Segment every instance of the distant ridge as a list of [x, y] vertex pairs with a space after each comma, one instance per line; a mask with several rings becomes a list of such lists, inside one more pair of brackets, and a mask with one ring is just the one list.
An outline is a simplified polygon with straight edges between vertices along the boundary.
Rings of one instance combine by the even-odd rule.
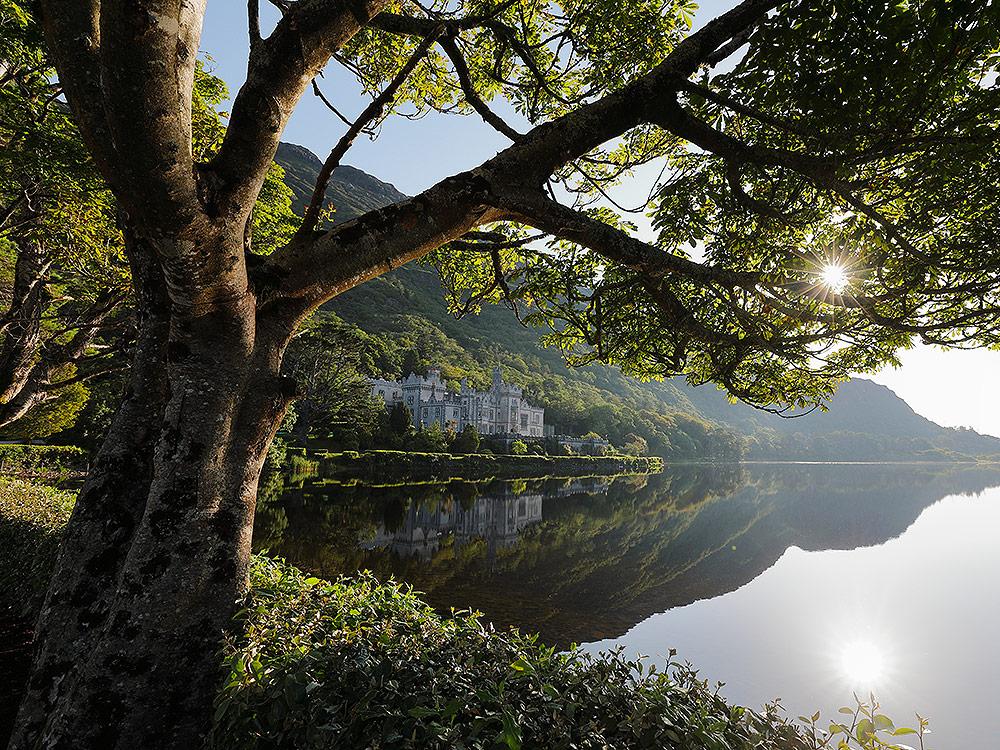
[[[326, 203], [336, 207], [335, 221], [340, 222], [347, 221], [371, 210], [403, 200], [408, 197], [390, 184], [382, 181], [353, 166], [341, 165], [336, 168], [325, 193]], [[294, 193], [293, 208], [301, 216], [311, 196], [322, 162], [313, 152], [303, 146], [281, 142], [274, 160], [285, 169], [286, 175], [285, 181]]]
[[[438, 275], [426, 267], [411, 264], [335, 298], [326, 307], [368, 333], [390, 337], [400, 345], [411, 347], [423, 358], [444, 365], [446, 377], [453, 372], [487, 375], [495, 360], [502, 357], [530, 395], [549, 410], [560, 427], [577, 432], [596, 431], [610, 435], [606, 411], [633, 416], [638, 420], [651, 413], [669, 415], [678, 432], [657, 449], [668, 457], [705, 458], [707, 446], [728, 445], [705, 429], [715, 425], [746, 438], [749, 458], [807, 460], [947, 460], [1000, 456], [1000, 439], [971, 431], [943, 427], [921, 416], [887, 387], [861, 377], [842, 384], [828, 410], [788, 420], [729, 400], [724, 393], [710, 385], [694, 388], [678, 378], [662, 382], [642, 383], [622, 376], [614, 367], [568, 368], [557, 351], [540, 348], [537, 331], [522, 327], [507, 309], [486, 306], [480, 315], [456, 319], [448, 313]], [[337, 223], [408, 197], [393, 186], [353, 167], [342, 166], [335, 171], [325, 197], [336, 206]], [[275, 160], [286, 170], [286, 181], [295, 194], [294, 207], [301, 214], [311, 194], [322, 161], [305, 147], [280, 143]], [[397, 371], [372, 374], [400, 375]]]

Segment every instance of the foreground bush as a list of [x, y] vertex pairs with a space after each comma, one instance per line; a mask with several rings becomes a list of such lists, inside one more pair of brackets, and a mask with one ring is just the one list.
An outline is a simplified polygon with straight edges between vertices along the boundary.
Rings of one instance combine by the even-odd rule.
[[31, 614], [40, 603], [45, 591], [58, 548], [59, 532], [68, 520], [75, 498], [75, 493], [58, 490], [46, 485], [19, 480], [0, 478], [0, 603], [23, 616]]
[[730, 706], [687, 670], [676, 666], [665, 675], [613, 654], [595, 658], [581, 652], [560, 653], [516, 632], [496, 632], [466, 613], [440, 618], [404, 585], [378, 583], [369, 573], [330, 583], [306, 576], [293, 567], [260, 557], [254, 562], [254, 588], [242, 615], [244, 635], [230, 644], [224, 659], [229, 675], [216, 701], [214, 747], [219, 748], [668, 748], [805, 748], [798, 731], [769, 714], [764, 716]]

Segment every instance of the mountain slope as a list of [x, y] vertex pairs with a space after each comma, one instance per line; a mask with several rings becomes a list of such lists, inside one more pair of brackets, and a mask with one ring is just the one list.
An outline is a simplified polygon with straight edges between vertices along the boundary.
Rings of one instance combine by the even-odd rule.
[[[567, 368], [559, 352], [538, 346], [538, 331], [522, 326], [508, 309], [487, 305], [480, 314], [457, 319], [448, 312], [441, 283], [432, 268], [412, 263], [335, 298], [325, 308], [373, 336], [373, 375], [396, 377], [440, 363], [449, 380], [465, 376], [486, 386], [492, 366], [500, 363], [509, 377], [525, 387], [529, 397], [547, 409], [546, 421], [564, 432], [582, 433], [593, 430], [619, 441], [630, 431], [645, 437], [653, 450], [669, 457], [733, 457], [744, 435], [751, 458], [940, 459], [1000, 454], [1000, 439], [940, 426], [918, 415], [888, 388], [860, 378], [841, 385], [828, 410], [788, 420], [741, 404], [730, 404], [724, 393], [710, 385], [693, 388], [680, 379], [643, 383], [625, 377], [612, 367]], [[336, 221], [345, 221], [363, 212], [407, 197], [393, 187], [351, 166], [337, 168], [326, 195], [337, 207]], [[310, 196], [321, 162], [304, 147], [281, 143], [275, 160], [286, 169], [286, 180], [296, 196], [294, 206], [300, 212]]]
[[[349, 220], [371, 210], [405, 199], [405, 195], [390, 184], [381, 181], [354, 167], [343, 165], [336, 168], [325, 192], [326, 203], [336, 207], [336, 221], [340, 222]], [[280, 142], [275, 159], [285, 170], [285, 181], [294, 192], [293, 209], [301, 216], [311, 196], [317, 176], [322, 165], [321, 160], [306, 147]]]

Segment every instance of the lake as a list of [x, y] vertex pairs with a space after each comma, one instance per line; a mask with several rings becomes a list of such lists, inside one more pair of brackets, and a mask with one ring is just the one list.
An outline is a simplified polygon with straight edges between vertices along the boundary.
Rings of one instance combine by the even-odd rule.
[[254, 544], [317, 574], [329, 577], [365, 568], [412, 583], [436, 609], [474, 608], [499, 627], [515, 625], [563, 648], [575, 642], [594, 651], [618, 647], [662, 663], [672, 647], [711, 681], [724, 681], [723, 694], [739, 704], [755, 706], [779, 697], [791, 717], [821, 709], [828, 718], [859, 693], [875, 692], [887, 713], [903, 726], [916, 710], [932, 720], [928, 749], [1000, 748], [1000, 648], [1000, 467], [957, 465], [820, 464], [761, 464], [757, 465], [676, 466], [654, 476], [475, 483], [457, 480], [399, 487], [344, 486], [320, 480], [263, 488]]

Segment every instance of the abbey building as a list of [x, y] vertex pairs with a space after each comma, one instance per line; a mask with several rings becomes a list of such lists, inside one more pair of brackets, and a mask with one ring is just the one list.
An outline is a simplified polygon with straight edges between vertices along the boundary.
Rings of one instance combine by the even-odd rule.
[[524, 398], [521, 387], [503, 382], [499, 366], [493, 370], [492, 384], [487, 391], [475, 391], [464, 378], [457, 391], [442, 380], [440, 368], [431, 368], [425, 378], [412, 373], [401, 382], [376, 379], [372, 381], [372, 392], [389, 407], [396, 403], [403, 403], [410, 409], [414, 426], [426, 428], [434, 424], [459, 432], [467, 425], [473, 425], [481, 435], [518, 435], [538, 438], [545, 436], [544, 409], [530, 405]]

